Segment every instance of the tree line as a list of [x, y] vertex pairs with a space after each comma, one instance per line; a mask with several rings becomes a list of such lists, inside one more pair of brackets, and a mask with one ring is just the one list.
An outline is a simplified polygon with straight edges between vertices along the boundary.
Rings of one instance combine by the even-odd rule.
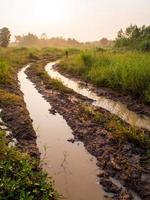
[[[12, 46], [29, 47], [73, 47], [77, 48], [84, 47], [110, 47], [114, 45], [114, 47], [125, 47], [129, 49], [135, 49], [145, 51], [150, 51], [150, 26], [145, 26], [139, 27], [136, 25], [131, 25], [125, 29], [125, 32], [121, 29], [118, 33], [116, 38], [115, 41], [109, 40], [107, 38], [103, 38], [98, 41], [90, 42], [83, 43], [71, 38], [65, 39], [62, 37], [56, 37], [48, 38], [46, 34], [42, 34], [40, 38], [37, 35], [30, 33], [29, 34], [20, 36], [20, 35], [15, 36], [16, 39], [14, 43], [11, 43]], [[9, 44], [11, 35], [10, 30], [6, 27], [4, 27], [0, 29], [0, 47], [7, 47]]]
[[126, 47], [132, 49], [136, 49], [144, 51], [150, 51], [150, 26], [145, 26], [139, 27], [136, 25], [131, 25], [124, 30], [126, 31], [124, 31], [121, 29], [118, 33], [117, 37], [115, 41], [115, 47]]
[[64, 39], [66, 38], [60, 37], [56, 37], [48, 38], [46, 34], [44, 33], [39, 37], [36, 35], [31, 33], [29, 33], [26, 35], [19, 36], [21, 35], [15, 36], [16, 40], [14, 44], [15, 45], [19, 46], [36, 47], [72, 47], [76, 48], [85, 47], [93, 47], [97, 46], [106, 47], [111, 45], [112, 43], [112, 41], [107, 39], [108, 38], [103, 38], [98, 41], [90, 42], [85, 42], [85, 43], [77, 41], [76, 39], [72, 38]]
[[15, 36], [16, 39], [14, 43], [15, 46], [33, 47], [73, 47], [80, 47], [80, 42], [77, 41], [77, 40], [70, 38], [66, 39], [62, 37], [56, 37], [48, 38], [46, 34], [44, 32], [39, 38], [37, 35], [30, 33], [26, 34], [28, 35], [19, 35]]

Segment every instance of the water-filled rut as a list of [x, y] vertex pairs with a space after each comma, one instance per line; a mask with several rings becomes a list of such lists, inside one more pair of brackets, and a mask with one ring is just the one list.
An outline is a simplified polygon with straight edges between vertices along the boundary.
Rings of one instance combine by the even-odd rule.
[[91, 91], [87, 88], [81, 87], [79, 82], [72, 80], [64, 76], [55, 70], [54, 71], [53, 66], [57, 63], [55, 62], [51, 62], [45, 66], [45, 69], [49, 75], [53, 78], [56, 78], [62, 81], [64, 85], [72, 89], [76, 92], [80, 94], [93, 100], [93, 105], [100, 107], [101, 107], [116, 115], [126, 122], [133, 126], [140, 128], [144, 128], [150, 130], [150, 118], [146, 116], [141, 116], [129, 110], [126, 105], [118, 101], [114, 101], [105, 97], [101, 96], [99, 96], [95, 93]]
[[99, 172], [96, 165], [96, 159], [89, 154], [85, 149], [82, 143], [69, 143], [67, 140], [73, 137], [71, 128], [67, 124], [63, 117], [57, 113], [54, 115], [50, 114], [49, 110], [51, 107], [50, 105], [42, 96], [36, 89], [31, 81], [26, 77], [25, 70], [30, 66], [27, 66], [20, 71], [18, 75], [21, 90], [24, 94], [24, 100], [26, 104], [28, 110], [33, 121], [33, 127], [36, 132], [38, 137], [37, 142], [39, 149], [41, 153], [41, 157], [44, 158], [45, 165], [44, 163], [43, 167], [55, 181], [56, 189], [68, 200], [92, 200], [90, 199], [99, 200], [104, 200], [104, 193], [101, 187], [97, 182], [97, 175]]

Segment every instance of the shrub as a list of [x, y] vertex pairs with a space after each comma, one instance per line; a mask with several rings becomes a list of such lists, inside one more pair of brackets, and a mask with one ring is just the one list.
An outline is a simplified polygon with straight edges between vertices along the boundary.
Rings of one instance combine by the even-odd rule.
[[48, 178], [47, 174], [39, 169], [39, 161], [35, 159], [30, 157], [28, 154], [19, 152], [16, 147], [8, 147], [7, 145], [8, 141], [7, 140], [4, 132], [0, 130], [0, 147], [1, 145], [0, 152], [0, 199], [3, 200], [19, 200], [17, 199], [24, 200], [54, 200], [58, 199], [58, 195], [54, 189], [53, 186], [53, 182]]
[[150, 51], [150, 40], [144, 40], [146, 41], [142, 41], [140, 45], [140, 49], [143, 51]]

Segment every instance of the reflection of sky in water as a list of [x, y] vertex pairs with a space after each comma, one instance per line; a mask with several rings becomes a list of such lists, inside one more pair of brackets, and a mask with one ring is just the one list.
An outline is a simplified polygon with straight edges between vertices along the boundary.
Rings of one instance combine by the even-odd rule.
[[55, 62], [53, 63], [49, 63], [45, 68], [49, 75], [54, 78], [58, 78], [60, 80], [68, 87], [72, 89], [76, 92], [82, 95], [94, 100], [93, 105], [101, 107], [107, 110], [116, 115], [125, 121], [133, 126], [136, 126], [141, 128], [145, 128], [150, 130], [150, 118], [145, 116], [140, 116], [136, 114], [136, 113], [129, 110], [128, 109], [125, 105], [119, 102], [114, 101], [101, 96], [97, 96], [96, 93], [92, 92], [87, 89], [83, 87], [81, 87], [81, 84], [65, 77], [53, 69], [52, 67], [55, 63]]

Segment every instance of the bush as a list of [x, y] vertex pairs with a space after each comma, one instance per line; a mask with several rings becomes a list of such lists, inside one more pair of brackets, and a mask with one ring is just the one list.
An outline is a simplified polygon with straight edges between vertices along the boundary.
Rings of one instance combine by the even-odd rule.
[[143, 52], [144, 51], [150, 51], [150, 40], [146, 40], [142, 42], [141, 41], [140, 48]]
[[4, 132], [0, 130], [0, 147], [1, 145], [0, 152], [0, 199], [3, 200], [54, 200], [58, 199], [58, 195], [54, 189], [53, 186], [53, 182], [48, 178], [47, 174], [39, 169], [39, 161], [35, 159], [30, 157], [28, 154], [19, 152], [16, 148], [12, 147], [8, 147], [8, 140], [7, 140]]
[[91, 52], [82, 52], [81, 54], [81, 58], [83, 62], [86, 67], [90, 67], [92, 64], [94, 60], [94, 57]]
[[115, 47], [128, 47], [129, 49], [133, 49], [145, 51], [150, 51], [150, 26], [145, 26], [139, 27], [136, 25], [130, 25], [129, 28], [128, 26], [124, 32], [122, 29], [118, 32], [118, 34], [114, 44]]

